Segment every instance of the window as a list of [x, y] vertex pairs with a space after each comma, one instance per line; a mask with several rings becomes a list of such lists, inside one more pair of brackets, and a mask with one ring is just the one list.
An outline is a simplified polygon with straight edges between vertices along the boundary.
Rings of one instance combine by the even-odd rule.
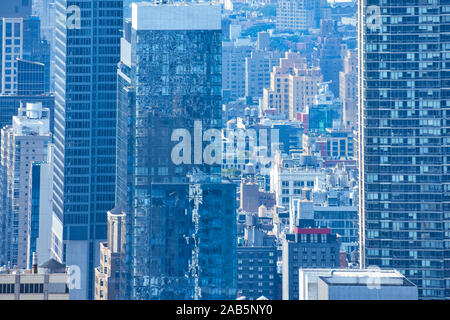
[[28, 294], [43, 293], [43, 284], [37, 283], [23, 283], [25, 284], [20, 284], [20, 293]]

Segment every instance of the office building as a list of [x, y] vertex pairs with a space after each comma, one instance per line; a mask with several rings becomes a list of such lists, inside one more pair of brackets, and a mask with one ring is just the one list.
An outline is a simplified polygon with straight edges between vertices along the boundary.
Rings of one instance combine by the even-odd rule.
[[[74, 1], [56, 0], [55, 75], [55, 161], [54, 210], [59, 219], [63, 220], [64, 228], [65, 264], [70, 265], [79, 265], [82, 277], [80, 288], [71, 290], [71, 299], [92, 299], [94, 291], [94, 270], [99, 258], [99, 243], [106, 240], [106, 212], [114, 207], [115, 183], [116, 110], [117, 106], [117, 65], [120, 59], [120, 40], [123, 27], [123, 0], [97, 1]], [[70, 5], [78, 6], [80, 10], [79, 15], [67, 10]]]
[[344, 59], [343, 66], [344, 64], [343, 70], [339, 74], [339, 96], [342, 101], [343, 105], [343, 118], [344, 126], [349, 129], [356, 129], [357, 127], [358, 114], [357, 101], [358, 88], [357, 85], [358, 81], [357, 77], [358, 77], [357, 69], [358, 65], [358, 61], [357, 50], [347, 50]]
[[314, 98], [314, 103], [308, 106], [305, 112], [307, 117], [302, 119], [306, 131], [311, 132], [319, 132], [323, 133], [327, 131], [327, 129], [334, 128], [339, 129], [343, 127], [342, 120], [342, 103], [338, 97], [337, 99], [329, 88], [329, 83], [320, 83], [318, 87], [318, 93]]
[[46, 81], [45, 78], [45, 64], [39, 62], [29, 61], [21, 59], [17, 59], [17, 95], [38, 95], [43, 94], [47, 92], [45, 86]]
[[280, 155], [277, 155], [270, 171], [270, 190], [275, 193], [277, 206], [284, 206], [285, 208], [289, 208], [291, 202], [294, 197], [302, 195], [305, 191], [311, 193], [311, 189], [318, 188], [322, 189], [325, 185], [326, 181], [326, 175], [324, 171], [320, 169], [315, 165], [311, 166], [306, 163], [295, 159], [284, 158]]
[[370, 1], [361, 3], [359, 18], [368, 17], [359, 23], [360, 50], [359, 75], [361, 81], [359, 87], [359, 114], [360, 148], [359, 155], [360, 177], [360, 250], [362, 266], [377, 266], [381, 268], [394, 268], [419, 287], [419, 299], [442, 299], [450, 297], [450, 258], [448, 254], [450, 239], [449, 226], [450, 212], [449, 139], [448, 118], [450, 105], [449, 100], [449, 56], [450, 40], [446, 36], [450, 6], [446, 1], [389, 1]]
[[[355, 156], [353, 131], [347, 130], [342, 130], [326, 128], [325, 133], [310, 132], [303, 134], [303, 149], [305, 153], [311, 155], [319, 151], [321, 156], [324, 158], [335, 159], [345, 159], [352, 158]], [[319, 148], [320, 143], [324, 145], [323, 149]]]
[[153, 184], [152, 189], [152, 213], [147, 226], [148, 236], [145, 247], [141, 246], [137, 254], [141, 255], [145, 252], [148, 259], [149, 275], [150, 283], [146, 289], [150, 299], [178, 299], [197, 300], [236, 299], [236, 248], [235, 244], [236, 234], [236, 187], [233, 183], [225, 182], [212, 182], [208, 179], [181, 184]]
[[342, 34], [337, 31], [337, 23], [332, 20], [321, 20], [321, 34], [318, 41], [318, 47], [316, 52], [318, 56], [318, 63], [322, 72], [324, 81], [329, 82], [330, 89], [337, 98], [340, 91], [339, 87], [340, 83], [339, 74], [343, 68], [343, 55], [346, 51], [347, 47], [342, 38]]

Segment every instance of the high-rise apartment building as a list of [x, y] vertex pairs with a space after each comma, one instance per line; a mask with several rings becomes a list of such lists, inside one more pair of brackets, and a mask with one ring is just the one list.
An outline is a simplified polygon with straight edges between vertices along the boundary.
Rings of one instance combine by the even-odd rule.
[[5, 226], [5, 232], [1, 234], [3, 241], [4, 263], [26, 269], [30, 262], [29, 247], [30, 224], [29, 219], [29, 197], [30, 189], [29, 185], [31, 170], [33, 162], [47, 160], [49, 147], [51, 140], [49, 110], [42, 108], [42, 104], [36, 103], [29, 103], [18, 109], [18, 115], [13, 117], [13, 126], [5, 126], [1, 131], [1, 164], [4, 171], [5, 183], [2, 191], [6, 193], [6, 199], [5, 208], [1, 209]]
[[123, 7], [123, 0], [84, 0], [74, 1], [56, 0], [55, 74], [55, 164], [54, 209], [58, 217], [64, 221], [64, 260], [67, 265], [78, 265], [81, 271], [81, 287], [71, 291], [71, 298], [80, 299], [92, 298], [94, 291], [94, 269], [99, 259], [99, 243], [106, 239], [106, 212], [114, 207], [115, 181], [115, 171], [117, 71], [117, 64], [120, 59], [120, 40], [123, 23], [122, 19]]
[[450, 131], [449, 127], [450, 105], [450, 38], [447, 32], [450, 26], [450, 2], [446, 0], [421, 1], [417, 0], [371, 0], [360, 2], [359, 26], [360, 54], [359, 74], [361, 82], [359, 86], [360, 121], [360, 150], [359, 154], [360, 178], [360, 251], [362, 266], [378, 266], [382, 268], [395, 268], [418, 286], [420, 299], [442, 299], [450, 297], [450, 193], [449, 157]]

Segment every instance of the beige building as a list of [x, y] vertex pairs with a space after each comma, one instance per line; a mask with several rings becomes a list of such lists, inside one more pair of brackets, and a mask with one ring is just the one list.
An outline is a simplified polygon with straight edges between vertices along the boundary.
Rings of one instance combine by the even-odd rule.
[[312, 104], [316, 95], [318, 94], [318, 85], [322, 80], [322, 76], [319, 68], [308, 68], [306, 64], [306, 59], [298, 53], [287, 52], [284, 58], [281, 58], [279, 66], [275, 66], [271, 74], [270, 88], [265, 88], [263, 92], [263, 110], [273, 109], [277, 113], [284, 116], [287, 119], [295, 119], [297, 113], [303, 111], [307, 106]]
[[357, 107], [357, 94], [358, 86], [357, 74], [358, 58], [356, 50], [347, 50], [346, 55], [344, 59], [344, 70], [340, 72], [339, 77], [339, 95], [343, 103], [343, 118], [345, 127], [350, 128], [348, 129], [356, 128], [357, 124], [357, 116], [358, 112]]
[[0, 300], [69, 300], [69, 283], [70, 275], [65, 265], [60, 263], [55, 260], [51, 259], [39, 267], [35, 266], [31, 269], [0, 269]]
[[115, 208], [112, 210], [107, 212], [107, 217], [108, 227], [107, 242], [100, 243], [100, 264], [95, 270], [95, 300], [117, 300], [121, 299], [124, 287], [123, 284], [124, 284], [122, 274], [122, 255], [124, 243], [125, 231], [125, 213], [119, 208]]

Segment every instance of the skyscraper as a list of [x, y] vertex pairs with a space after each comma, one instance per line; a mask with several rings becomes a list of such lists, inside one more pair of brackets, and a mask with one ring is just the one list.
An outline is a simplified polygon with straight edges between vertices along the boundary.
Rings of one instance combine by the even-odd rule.
[[31, 1], [24, 1], [10, 0], [0, 6], [0, 45], [1, 49], [0, 56], [0, 127], [11, 124], [12, 117], [16, 114], [21, 102], [42, 102], [44, 107], [50, 109], [50, 127], [53, 131], [53, 98], [49, 93], [50, 50], [48, 41], [41, 40], [40, 27], [40, 20], [36, 17], [31, 15]]
[[450, 297], [450, 194], [449, 156], [450, 76], [450, 38], [447, 32], [450, 26], [450, 2], [445, 0], [369, 0], [360, 2], [360, 32], [359, 95], [360, 113], [359, 117], [360, 139], [359, 165], [360, 170], [360, 258], [363, 267], [375, 266], [397, 269], [419, 287], [419, 297], [423, 299], [442, 299]]
[[[235, 234], [235, 188], [233, 184], [224, 183], [219, 179], [221, 159], [209, 164], [203, 152], [209, 143], [201, 140], [207, 129], [214, 129], [218, 133], [221, 128], [221, 16], [220, 6], [208, 3], [133, 3], [132, 8], [132, 21], [126, 24], [121, 42], [121, 59], [118, 72], [117, 180], [116, 205], [125, 211], [127, 223], [128, 288], [127, 298], [138, 299], [222, 299], [235, 297], [235, 270], [223, 260], [232, 261], [235, 254], [234, 238]], [[182, 138], [188, 146], [181, 152], [173, 152], [175, 146], [181, 141], [181, 136], [173, 141], [174, 134], [183, 131], [186, 135]], [[221, 133], [213, 139], [218, 145], [217, 153], [221, 148]], [[188, 176], [194, 172], [202, 177], [194, 181]], [[181, 156], [184, 160], [177, 164], [173, 157]], [[198, 197], [203, 197], [203, 203], [196, 203]]]
[[115, 148], [117, 63], [120, 59], [120, 39], [121, 35], [123, 6], [123, 0], [84, 0], [74, 1], [56, 0], [55, 76], [56, 80], [55, 101], [55, 167], [54, 210], [64, 225], [64, 260], [67, 265], [77, 265], [81, 272], [81, 288], [71, 289], [71, 298], [79, 299], [92, 298], [94, 290], [94, 268], [98, 260], [99, 242], [106, 240], [106, 212], [114, 207], [115, 173]]

